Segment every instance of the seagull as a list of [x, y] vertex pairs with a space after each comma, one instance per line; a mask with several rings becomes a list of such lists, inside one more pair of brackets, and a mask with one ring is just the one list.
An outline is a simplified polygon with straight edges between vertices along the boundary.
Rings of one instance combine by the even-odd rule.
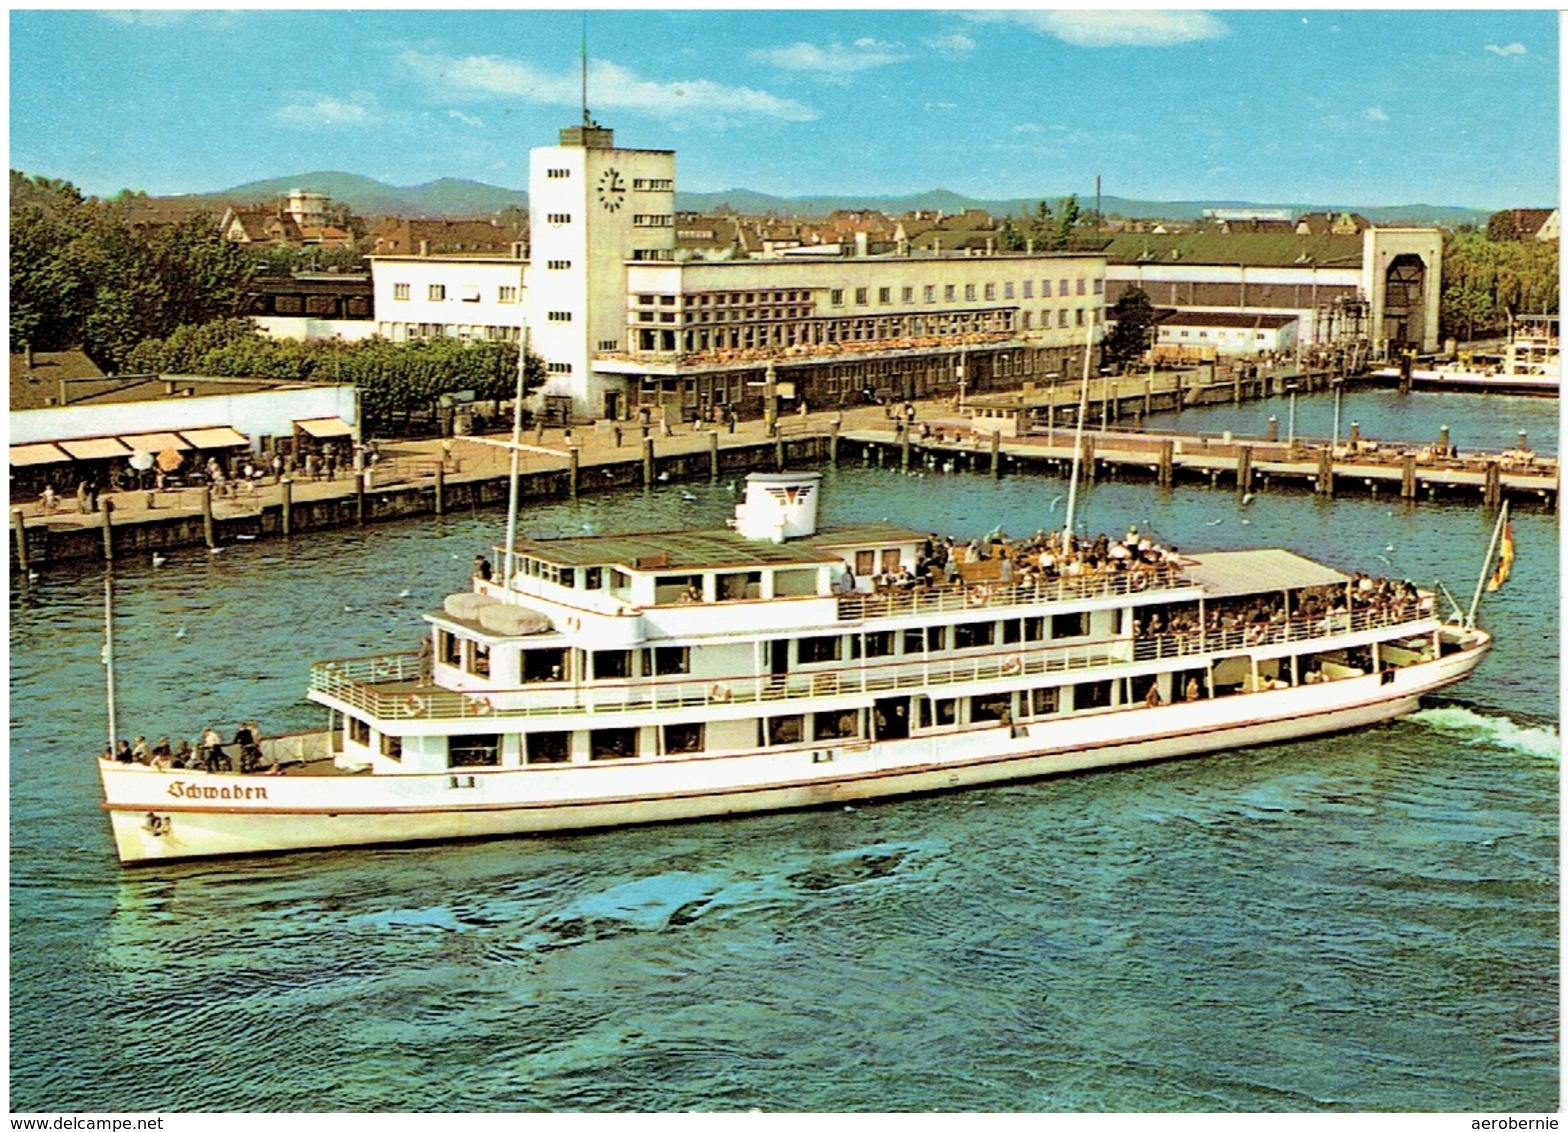
[[1378, 558], [1388, 566], [1392, 568], [1392, 563], [1390, 559], [1384, 555], [1379, 554], [1375, 556]]
[[354, 611], [353, 607], [345, 605], [343, 608], [344, 612], [349, 613]]
[[224, 548], [215, 546], [209, 548], [209, 553], [214, 556], [222, 553]]
[[1244, 494], [1241, 500], [1241, 504], [1244, 506], [1248, 505], [1252, 502], [1254, 497], [1252, 493], [1250, 492]]
[[175, 637], [178, 639], [184, 639], [187, 635], [186, 627], [182, 626], [175, 632]]
[[27, 577], [29, 581], [38, 581], [40, 574], [35, 570], [29, 568], [27, 572]]
[[659, 482], [666, 482], [670, 479], [669, 474], [666, 470], [665, 472], [660, 472], [656, 477]]
[[404, 598], [411, 596], [411, 591], [408, 589], [403, 589], [398, 596]]
[[1049, 506], [1049, 511], [1054, 512], [1057, 506], [1062, 500], [1065, 497], [1059, 495], [1052, 499]]
[[1384, 549], [1385, 553], [1392, 553], [1396, 548], [1392, 545], [1387, 545]]
[[680, 494], [683, 501], [696, 501], [697, 497], [689, 491], [683, 489]]
[[1223, 518], [1217, 518], [1217, 519], [1210, 521], [1205, 524], [1212, 526], [1221, 524], [1224, 521]]
[[155, 551], [152, 555], [151, 559], [153, 567], [160, 567], [168, 561], [167, 557], [160, 554]]

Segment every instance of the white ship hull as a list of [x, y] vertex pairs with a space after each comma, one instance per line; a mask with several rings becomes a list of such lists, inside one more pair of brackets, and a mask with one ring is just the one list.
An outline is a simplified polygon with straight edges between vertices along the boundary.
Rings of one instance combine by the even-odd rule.
[[1125, 708], [888, 741], [848, 740], [715, 756], [664, 756], [656, 762], [472, 769], [438, 774], [294, 776], [212, 774], [100, 763], [119, 858], [126, 864], [198, 857], [555, 832], [820, 806], [1025, 779], [1293, 740], [1387, 721], [1416, 709], [1420, 697], [1464, 678], [1489, 650], [1489, 639], [1479, 633], [1473, 646], [1437, 659], [1378, 674], [1149, 708]]

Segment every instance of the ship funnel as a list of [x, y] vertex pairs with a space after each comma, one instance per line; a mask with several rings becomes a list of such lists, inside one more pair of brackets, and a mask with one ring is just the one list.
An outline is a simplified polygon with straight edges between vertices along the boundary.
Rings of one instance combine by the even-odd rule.
[[744, 538], [780, 542], [816, 534], [818, 501], [821, 477], [819, 473], [752, 473], [747, 476], [745, 501], [736, 505], [734, 527]]

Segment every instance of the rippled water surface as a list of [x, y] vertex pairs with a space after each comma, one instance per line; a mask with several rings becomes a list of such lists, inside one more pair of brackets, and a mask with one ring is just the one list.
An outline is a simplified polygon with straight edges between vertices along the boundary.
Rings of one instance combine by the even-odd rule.
[[[11, 1107], [16, 1110], [899, 1110], [1547, 1110], [1558, 1100], [1558, 596], [1555, 516], [1517, 515], [1515, 578], [1482, 609], [1499, 643], [1476, 677], [1409, 719], [1367, 731], [1168, 764], [842, 809], [570, 836], [205, 863], [125, 872], [115, 862], [91, 755], [102, 746], [101, 574], [87, 568], [55, 574], [11, 597]], [[310, 660], [408, 647], [444, 594], [466, 587], [470, 558], [500, 536], [498, 513], [178, 554], [159, 571], [133, 564], [117, 577], [121, 731], [177, 735], [255, 715], [269, 732], [320, 725], [320, 713], [300, 700]], [[1146, 524], [1185, 549], [1287, 544], [1340, 566], [1446, 583], [1467, 603], [1491, 525], [1474, 509], [1264, 493], [1243, 509], [1229, 492], [1101, 484], [1080, 497], [1091, 529]], [[1061, 521], [1061, 480], [898, 474], [848, 467], [826, 479], [824, 521], [892, 520], [955, 534], [1048, 527]], [[734, 500], [724, 482], [537, 508], [523, 516], [528, 534], [707, 526], [725, 517]], [[1504, 443], [1520, 428], [1555, 439], [1554, 404], [1486, 404]], [[1404, 402], [1418, 437], [1460, 419], [1444, 397]]]

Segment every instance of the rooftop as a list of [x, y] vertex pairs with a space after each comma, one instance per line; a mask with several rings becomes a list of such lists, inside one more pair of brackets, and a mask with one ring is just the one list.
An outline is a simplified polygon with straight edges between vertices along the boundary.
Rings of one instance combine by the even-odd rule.
[[1244, 551], [1219, 551], [1187, 556], [1183, 566], [1186, 577], [1202, 586], [1207, 597], [1241, 596], [1326, 585], [1342, 585], [1351, 580], [1348, 575], [1283, 549], [1261, 549]]
[[1168, 263], [1260, 266], [1322, 266], [1361, 267], [1363, 238], [1359, 235], [1299, 235], [1294, 233], [1206, 232], [1163, 234], [1123, 232], [1116, 235], [1103, 253], [1111, 264]]

